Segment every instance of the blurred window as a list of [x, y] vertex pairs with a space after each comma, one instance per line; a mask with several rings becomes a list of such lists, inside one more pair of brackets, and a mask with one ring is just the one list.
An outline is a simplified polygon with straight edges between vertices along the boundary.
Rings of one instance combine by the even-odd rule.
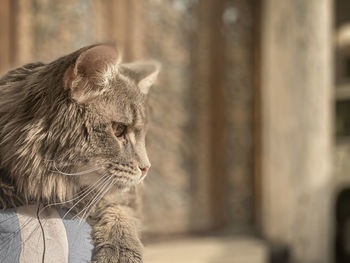
[[337, 0], [335, 7], [335, 56], [335, 75], [336, 85], [335, 94], [336, 99], [335, 103], [336, 113], [336, 135], [338, 139], [346, 138], [350, 138], [350, 11], [350, 1], [346, 0]]
[[350, 100], [341, 100], [336, 102], [336, 133], [337, 137], [350, 137]]

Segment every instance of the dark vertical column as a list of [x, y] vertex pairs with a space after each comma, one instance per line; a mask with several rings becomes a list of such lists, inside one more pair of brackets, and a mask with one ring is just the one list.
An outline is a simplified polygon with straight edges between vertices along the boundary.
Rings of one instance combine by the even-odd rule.
[[262, 191], [261, 187], [262, 181], [262, 137], [261, 106], [261, 51], [261, 5], [262, 5], [260, 0], [253, 0], [253, 11], [254, 21], [253, 38], [255, 43], [253, 48], [254, 52], [253, 57], [254, 55], [254, 67], [253, 72], [254, 76], [253, 85], [254, 98], [253, 107], [253, 117], [254, 121], [253, 125], [254, 143], [254, 201], [254, 223], [259, 233], [262, 231], [261, 220], [262, 220], [261, 216], [262, 210], [261, 206], [262, 200]]
[[222, 18], [225, 0], [218, 1], [208, 0], [208, 9], [206, 10], [210, 12], [209, 20], [211, 25], [208, 29], [210, 33], [210, 49], [209, 54], [210, 76], [209, 80], [210, 86], [210, 99], [211, 103], [210, 118], [210, 140], [211, 168], [211, 181], [210, 186], [212, 218], [213, 218], [213, 227], [218, 228], [224, 224], [224, 219], [223, 215], [225, 210], [225, 177], [226, 173], [224, 164], [225, 156], [225, 112], [226, 98], [224, 97], [223, 82], [225, 71], [224, 58], [225, 50], [222, 26]]
[[254, 5], [253, 0], [226, 0], [224, 10], [222, 17], [223, 23], [222, 29], [226, 46], [224, 56], [223, 92], [226, 100], [225, 115], [226, 133], [224, 154], [225, 178], [225, 184], [222, 189], [226, 192], [224, 216], [228, 228], [233, 232], [252, 232], [254, 225], [253, 219], [254, 201], [254, 124], [254, 117], [253, 113], [254, 105], [254, 49], [256, 44], [254, 40], [254, 31], [255, 23], [253, 11]]
[[[223, 91], [224, 63], [224, 41], [222, 33], [222, 15], [225, 1], [204, 0], [199, 2], [198, 9], [198, 21], [197, 34], [195, 40], [194, 57], [193, 94], [195, 105], [196, 124], [195, 124], [197, 136], [194, 136], [197, 154], [196, 159], [196, 174], [193, 179], [194, 191], [194, 202], [201, 205], [206, 208], [207, 222], [207, 227], [213, 229], [220, 228], [224, 223], [224, 219], [223, 215], [225, 208], [225, 192], [224, 188], [225, 182], [224, 160], [225, 102]], [[193, 211], [199, 212], [198, 208]]]
[[[202, 87], [197, 93], [203, 95], [198, 102], [200, 109], [197, 113], [201, 129], [197, 129], [200, 138], [207, 138], [207, 142], [199, 145], [202, 150], [199, 154], [198, 171], [209, 170], [208, 194], [210, 201], [211, 226], [215, 229], [226, 227], [233, 231], [249, 232], [253, 229], [254, 191], [254, 112], [254, 49], [257, 45], [254, 41], [254, 26], [253, 1], [237, 0], [213, 1], [208, 0], [199, 2], [199, 17], [196, 54], [197, 58], [196, 63], [195, 88], [198, 84]], [[197, 181], [203, 180], [199, 171]]]

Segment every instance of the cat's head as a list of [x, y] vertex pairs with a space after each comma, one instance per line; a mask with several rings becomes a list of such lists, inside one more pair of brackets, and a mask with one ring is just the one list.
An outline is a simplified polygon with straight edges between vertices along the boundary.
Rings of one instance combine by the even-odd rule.
[[[76, 172], [90, 170], [94, 172], [80, 176], [80, 183], [84, 185], [90, 185], [104, 177], [112, 178], [115, 185], [119, 188], [123, 188], [137, 184], [145, 177], [151, 165], [146, 152], [145, 143], [147, 116], [147, 110], [146, 103], [148, 91], [156, 79], [159, 71], [159, 63], [152, 62], [121, 63], [119, 56], [115, 50], [109, 46], [100, 45], [91, 48], [81, 53], [75, 62], [67, 68], [64, 74], [64, 88], [68, 93], [72, 103], [77, 104], [79, 109], [83, 112], [83, 127], [84, 133], [80, 134], [76, 147], [84, 150], [76, 149], [77, 158], [85, 161], [74, 168]], [[75, 130], [67, 130], [71, 133]]]

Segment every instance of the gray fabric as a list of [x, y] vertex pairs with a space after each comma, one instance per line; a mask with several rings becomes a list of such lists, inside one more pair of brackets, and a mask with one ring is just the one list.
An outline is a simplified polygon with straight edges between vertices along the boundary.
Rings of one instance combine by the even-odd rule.
[[0, 262], [13, 263], [19, 263], [19, 259], [21, 251], [21, 245], [22, 241], [21, 239], [21, 235], [18, 218], [15, 209], [8, 209], [0, 212]]
[[63, 223], [65, 227], [66, 231], [69, 249], [69, 263], [85, 263], [91, 261], [92, 255], [93, 246], [91, 243], [90, 236], [91, 228], [85, 221], [79, 222], [79, 219], [72, 219], [72, 215], [68, 214], [63, 218], [65, 214], [65, 210], [58, 209], [58, 212], [63, 219]]
[[[20, 263], [20, 256], [22, 252], [22, 246], [21, 229], [26, 228], [27, 221], [20, 227], [18, 216], [15, 209], [0, 210], [0, 263]], [[93, 246], [90, 239], [91, 228], [85, 220], [81, 222], [75, 218], [75, 221], [69, 213], [62, 221], [65, 229], [67, 238], [69, 251], [68, 256], [68, 263], [83, 263], [90, 262], [92, 257]], [[65, 215], [65, 211], [58, 209], [58, 212], [61, 218]]]

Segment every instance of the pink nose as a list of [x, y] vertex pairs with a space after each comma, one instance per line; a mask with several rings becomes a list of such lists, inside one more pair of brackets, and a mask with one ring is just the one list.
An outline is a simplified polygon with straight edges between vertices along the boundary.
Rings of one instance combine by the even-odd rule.
[[150, 167], [148, 166], [149, 167], [140, 168], [141, 172], [142, 172], [142, 176], [140, 177], [144, 177], [147, 173]]

